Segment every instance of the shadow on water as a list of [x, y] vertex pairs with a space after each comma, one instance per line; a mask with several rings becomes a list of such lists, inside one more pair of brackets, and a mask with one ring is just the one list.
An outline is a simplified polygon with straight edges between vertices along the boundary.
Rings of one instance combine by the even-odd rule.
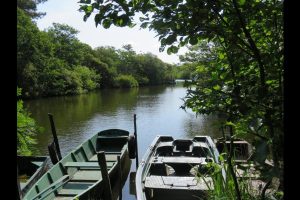
[[[176, 85], [172, 86], [159, 86], [129, 89], [108, 89], [75, 96], [55, 97], [24, 101], [24, 105], [29, 111], [40, 126], [44, 127], [44, 133], [40, 134], [36, 138], [38, 143], [35, 146], [34, 155], [48, 155], [47, 145], [52, 141], [52, 136], [47, 112], [53, 114], [62, 155], [63, 156], [70, 152], [87, 139], [101, 130], [113, 128], [125, 129], [133, 133], [134, 128], [133, 123], [133, 115], [137, 113], [137, 125], [139, 152], [139, 159], [141, 160], [144, 153], [154, 138], [158, 135], [170, 135], [176, 138], [191, 138], [197, 135], [210, 135], [214, 137], [219, 137], [218, 130], [215, 125], [218, 120], [213, 116], [197, 116], [190, 111], [186, 112], [179, 107], [183, 104], [182, 98], [186, 95], [186, 89], [181, 85]], [[136, 199], [129, 192], [129, 180], [127, 180], [123, 192], [123, 199]], [[132, 161], [131, 171], [135, 171], [135, 161]]]

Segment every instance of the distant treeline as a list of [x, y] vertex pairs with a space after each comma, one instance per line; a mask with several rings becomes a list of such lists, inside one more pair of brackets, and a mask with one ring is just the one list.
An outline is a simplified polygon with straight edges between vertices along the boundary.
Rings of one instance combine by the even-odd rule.
[[107, 46], [93, 49], [88, 45], [79, 41], [77, 37], [78, 31], [68, 25], [54, 23], [53, 26], [44, 31], [40, 31], [34, 21], [22, 10], [18, 8], [17, 11], [17, 81], [18, 87], [22, 88], [22, 98], [29, 98], [47, 96], [78, 94], [93, 90], [99, 88], [126, 87], [134, 87], [169, 83], [174, 81], [176, 72], [175, 65], [165, 63], [151, 53], [142, 54], [138, 54], [133, 50], [131, 45], [124, 45], [122, 49], [117, 49]]

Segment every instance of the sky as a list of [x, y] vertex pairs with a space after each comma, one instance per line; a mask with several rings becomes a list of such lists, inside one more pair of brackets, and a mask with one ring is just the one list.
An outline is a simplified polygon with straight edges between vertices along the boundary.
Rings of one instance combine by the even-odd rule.
[[116, 27], [112, 25], [109, 29], [105, 29], [101, 26], [96, 27], [92, 14], [85, 23], [83, 20], [84, 13], [78, 11], [80, 5], [78, 0], [49, 0], [44, 3], [38, 5], [38, 12], [46, 12], [46, 15], [36, 21], [37, 25], [41, 31], [50, 27], [54, 23], [64, 23], [74, 28], [79, 31], [77, 36], [80, 41], [89, 45], [93, 48], [101, 46], [112, 46], [118, 49], [122, 48], [123, 45], [127, 44], [131, 44], [136, 53], [147, 53], [149, 52], [158, 56], [163, 61], [171, 64], [175, 64], [179, 62], [179, 57], [177, 56], [186, 52], [186, 48], [181, 48], [177, 54], [168, 55], [166, 51], [167, 47], [164, 52], [159, 52], [160, 43], [154, 31], [150, 31], [147, 29], [140, 29], [138, 25], [133, 28], [121, 27]]

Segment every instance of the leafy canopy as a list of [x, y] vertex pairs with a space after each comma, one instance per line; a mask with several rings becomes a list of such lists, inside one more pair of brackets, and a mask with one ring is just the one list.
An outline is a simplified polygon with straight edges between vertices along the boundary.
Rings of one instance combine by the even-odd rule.
[[[161, 44], [160, 50], [167, 48], [167, 53], [176, 53], [181, 46], [202, 44], [199, 49], [184, 57], [185, 61], [191, 61], [190, 66], [196, 67], [194, 87], [189, 90], [186, 100], [186, 106], [191, 107], [195, 112], [206, 114], [217, 112], [225, 113], [228, 121], [232, 122], [239, 131], [247, 133], [256, 120], [262, 123], [256, 128], [260, 131], [259, 136], [266, 137], [269, 141], [275, 166], [278, 166], [278, 159], [282, 150], [283, 122], [282, 118], [283, 108], [283, 25], [282, 13], [283, 1], [279, 0], [266, 0], [262, 1], [254, 0], [160, 0], [120, 0], [116, 1], [102, 0], [80, 0], [80, 10], [84, 12], [84, 20], [93, 15], [96, 26], [101, 24], [105, 29], [113, 25], [120, 27], [127, 26], [131, 27], [138, 24], [142, 28], [148, 28], [155, 31]], [[214, 48], [209, 48], [209, 43]]]

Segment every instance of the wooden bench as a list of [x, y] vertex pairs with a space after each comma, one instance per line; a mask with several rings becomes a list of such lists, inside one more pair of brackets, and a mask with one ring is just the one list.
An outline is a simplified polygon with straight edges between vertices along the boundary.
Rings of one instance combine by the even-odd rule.
[[154, 163], [163, 163], [168, 164], [172, 163], [177, 164], [200, 164], [207, 161], [205, 157], [157, 157], [157, 159], [154, 158], [152, 161]]
[[[196, 178], [197, 177], [187, 177], [169, 176], [147, 176], [145, 180], [145, 187], [147, 188], [166, 189], [170, 189], [175, 188], [181, 190], [206, 190], [208, 189], [204, 182], [200, 180], [199, 182]], [[209, 180], [208, 178], [207, 181]]]
[[204, 157], [157, 157], [152, 160], [152, 165], [161, 164], [166, 164], [170, 166], [174, 169], [176, 174], [182, 176], [184, 175], [188, 175], [190, 171], [195, 165], [199, 165], [202, 163], [206, 163], [206, 158]]
[[[108, 155], [107, 153], [105, 156], [107, 162], [116, 162], [117, 160], [117, 156], [122, 154], [119, 152], [113, 153], [113, 155], [110, 151]], [[93, 162], [95, 161], [98, 161], [97, 154], [93, 156], [88, 160]]]
[[74, 182], [93, 182], [97, 181], [102, 180], [102, 175], [100, 170], [80, 170], [78, 171], [72, 176], [71, 181]]
[[114, 139], [121, 138], [126, 138], [127, 140], [128, 136], [98, 136], [97, 138], [101, 139], [110, 138]]
[[[80, 168], [80, 169], [84, 168], [95, 169], [100, 169], [99, 163], [97, 162], [66, 162], [64, 166], [64, 167], [69, 168]], [[113, 166], [115, 162], [109, 162], [109, 161], [105, 164], [107, 164], [107, 169], [112, 168], [112, 166]]]
[[67, 182], [63, 187], [58, 193], [58, 195], [63, 196], [74, 196], [80, 194], [88, 189], [89, 189], [89, 187], [93, 185], [96, 182]]
[[69, 175], [65, 175], [63, 176], [51, 184], [49, 186], [39, 193], [34, 197], [33, 196], [32, 200], [39, 199], [43, 199], [53, 192], [55, 190], [56, 190], [64, 184], [69, 180]]

